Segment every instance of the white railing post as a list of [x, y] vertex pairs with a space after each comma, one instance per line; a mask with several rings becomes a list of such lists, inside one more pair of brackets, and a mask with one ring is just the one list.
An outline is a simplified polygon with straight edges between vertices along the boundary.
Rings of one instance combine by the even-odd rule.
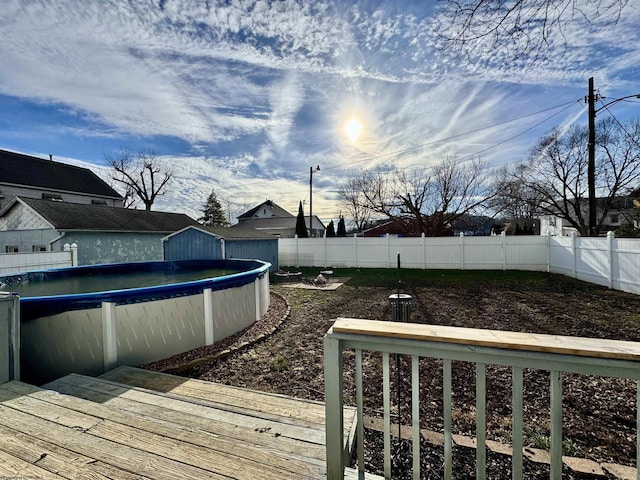
[[562, 379], [561, 372], [557, 371], [550, 371], [550, 397], [551, 413], [550, 436], [550, 478], [553, 480], [561, 480], [562, 476], [562, 383]]
[[72, 260], [72, 266], [78, 266], [78, 246], [75, 242], [71, 244]]
[[422, 232], [421, 237], [422, 257], [422, 266], [423, 270], [426, 270], [426, 247], [425, 234], [426, 233]]
[[214, 345], [214, 335], [215, 329], [214, 312], [213, 291], [210, 287], [203, 290], [204, 306], [204, 321], [205, 341], [205, 345]]
[[104, 371], [107, 372], [117, 367], [118, 365], [117, 338], [117, 331], [116, 324], [117, 320], [116, 313], [116, 303], [112, 302], [104, 302], [101, 304], [102, 314], [103, 348], [103, 359]]
[[464, 232], [459, 233], [460, 241], [460, 269], [464, 271]]
[[607, 249], [608, 253], [607, 257], [608, 265], [608, 287], [613, 290], [614, 270], [614, 246], [615, 233], [612, 231], [607, 231]]
[[506, 240], [506, 232], [503, 230], [500, 235], [501, 235], [502, 265], [503, 271], [507, 270], [507, 261]]
[[512, 458], [512, 480], [521, 480], [523, 477], [523, 368], [519, 367], [513, 367], [512, 370]]
[[324, 342], [324, 368], [325, 388], [326, 454], [327, 480], [342, 480], [344, 476], [344, 460], [345, 452], [343, 436], [343, 382], [342, 349], [340, 341], [325, 335]]

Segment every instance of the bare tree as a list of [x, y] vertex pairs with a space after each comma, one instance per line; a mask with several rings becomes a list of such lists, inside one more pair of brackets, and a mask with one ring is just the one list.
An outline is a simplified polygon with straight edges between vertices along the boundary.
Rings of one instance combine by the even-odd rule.
[[133, 206], [138, 199], [143, 202], [146, 210], [150, 210], [157, 197], [164, 194], [168, 185], [174, 174], [172, 169], [163, 165], [154, 152], [143, 150], [135, 152], [122, 149], [115, 154], [105, 154], [104, 157], [113, 170], [112, 179], [124, 188], [125, 206]]
[[479, 161], [463, 163], [450, 158], [431, 168], [422, 168], [410, 171], [365, 171], [351, 180], [361, 193], [359, 206], [379, 215], [389, 218], [402, 226], [406, 234], [436, 236], [441, 235], [448, 230], [450, 224], [464, 215], [472, 213], [478, 208], [484, 205], [494, 195], [489, 192], [487, 178], [484, 173], [483, 164]]
[[557, 47], [558, 40], [566, 42], [565, 30], [569, 22], [579, 19], [587, 24], [597, 21], [604, 22], [609, 28], [617, 23], [624, 9], [630, 4], [630, 0], [445, 0], [440, 3], [441, 17], [445, 22], [440, 32], [447, 48], [465, 56], [476, 55], [480, 49], [487, 52], [501, 51], [512, 59], [523, 59], [529, 63], [544, 59], [551, 46]]
[[493, 211], [496, 216], [500, 215], [509, 219], [531, 219], [537, 217], [540, 212], [540, 205], [543, 199], [539, 193], [527, 185], [522, 179], [526, 177], [525, 172], [528, 167], [526, 164], [516, 164], [495, 170], [495, 188], [496, 195], [488, 204], [489, 208]]
[[[583, 235], [589, 235], [588, 214], [588, 181], [587, 128], [580, 125], [575, 125], [564, 131], [556, 127], [540, 140], [534, 148], [528, 165], [518, 171], [514, 178], [524, 186], [534, 192], [541, 212], [558, 216], [565, 220]], [[610, 117], [598, 122], [596, 142], [596, 189], [598, 193], [597, 230], [601, 230], [610, 210], [629, 190], [640, 178], [640, 123], [637, 119], [624, 126], [615, 119]]]
[[361, 176], [349, 178], [339, 189], [338, 194], [341, 206], [347, 214], [347, 217], [352, 219], [357, 232], [361, 232], [365, 230], [370, 223], [371, 215], [371, 210], [365, 206], [365, 202], [363, 190], [361, 183]]

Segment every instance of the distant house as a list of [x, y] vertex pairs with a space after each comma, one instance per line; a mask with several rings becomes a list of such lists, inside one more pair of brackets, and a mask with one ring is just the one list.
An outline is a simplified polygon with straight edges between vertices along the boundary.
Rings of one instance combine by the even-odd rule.
[[[405, 219], [386, 219], [378, 221], [362, 232], [362, 236], [367, 237], [378, 237], [387, 235], [405, 237], [420, 237], [422, 234], [416, 224], [415, 219], [409, 217]], [[435, 236], [450, 236], [454, 234], [453, 230], [450, 226], [446, 225], [437, 231]], [[428, 237], [433, 235], [427, 234]]]
[[[295, 236], [296, 224], [297, 217], [293, 215], [281, 207], [271, 200], [267, 200], [241, 215], [237, 218], [239, 223], [230, 228], [255, 229], [263, 234], [283, 238], [291, 238]], [[315, 214], [313, 217], [313, 237], [323, 237], [326, 228], [323, 223]], [[305, 215], [305, 220], [306, 228], [309, 229], [309, 217]]]
[[0, 149], [0, 208], [5, 207], [15, 197], [36, 199], [113, 207], [123, 207], [123, 199], [116, 191], [89, 169], [79, 167], [54, 161], [50, 159], [44, 159]]
[[163, 258], [162, 243], [161, 239], [171, 233], [191, 225], [199, 225], [195, 220], [184, 214], [160, 212], [110, 207], [106, 206], [52, 201], [29, 198], [14, 197], [0, 212], [0, 252], [16, 252], [50, 250], [60, 250], [64, 243], [78, 243], [78, 260], [80, 265], [158, 260]]
[[164, 260], [240, 259], [256, 259], [271, 263], [270, 271], [277, 271], [279, 267], [278, 262], [278, 238], [251, 229], [224, 227], [188, 226], [163, 238]]

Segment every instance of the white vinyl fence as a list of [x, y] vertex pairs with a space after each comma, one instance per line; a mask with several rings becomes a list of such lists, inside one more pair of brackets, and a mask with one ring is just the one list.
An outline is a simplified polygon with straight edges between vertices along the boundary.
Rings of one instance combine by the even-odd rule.
[[9, 274], [68, 267], [77, 266], [77, 246], [75, 243], [71, 245], [65, 243], [63, 251], [29, 252], [10, 253], [0, 254], [0, 275], [4, 275]]
[[279, 264], [296, 267], [371, 268], [395, 268], [397, 256], [400, 252], [403, 267], [425, 269], [525, 270], [558, 273], [589, 282], [640, 295], [640, 239], [616, 239], [611, 231], [606, 237], [575, 237], [527, 236], [476, 236], [442, 237], [399, 237], [389, 236], [374, 238], [365, 237], [319, 238], [279, 238]]

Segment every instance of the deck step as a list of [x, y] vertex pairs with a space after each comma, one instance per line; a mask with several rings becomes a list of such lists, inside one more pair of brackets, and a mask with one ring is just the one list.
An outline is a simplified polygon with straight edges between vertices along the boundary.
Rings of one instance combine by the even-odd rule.
[[[257, 478], [272, 479], [326, 479], [324, 420], [324, 407], [322, 403], [219, 385], [131, 368], [122, 368], [101, 378], [72, 374], [39, 388], [19, 382], [0, 384], [0, 476], [26, 475], [40, 478], [155, 479]], [[345, 411], [345, 443], [352, 445], [356, 414], [348, 407]]]
[[[354, 468], [345, 468], [344, 476], [344, 480], [358, 480], [359, 478], [358, 474], [358, 470]], [[370, 473], [366, 472], [364, 476], [364, 480], [384, 480], [384, 477], [380, 476]]]

